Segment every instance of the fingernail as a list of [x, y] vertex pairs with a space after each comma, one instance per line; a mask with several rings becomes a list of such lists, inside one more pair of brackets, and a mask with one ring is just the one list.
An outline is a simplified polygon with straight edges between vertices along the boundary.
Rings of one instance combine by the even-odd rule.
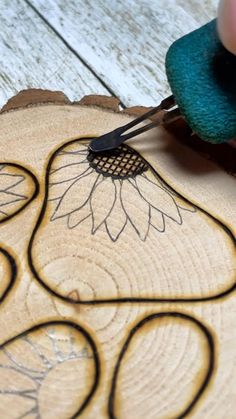
[[232, 53], [236, 55], [236, 0], [221, 0], [219, 5], [218, 14], [218, 31], [221, 41], [225, 47]]

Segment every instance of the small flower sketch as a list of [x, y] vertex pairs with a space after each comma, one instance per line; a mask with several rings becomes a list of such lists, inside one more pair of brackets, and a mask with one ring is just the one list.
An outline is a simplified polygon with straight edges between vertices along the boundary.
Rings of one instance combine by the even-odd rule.
[[7, 163], [5, 164], [0, 164], [0, 221], [1, 223], [8, 219], [12, 217], [27, 205], [33, 198], [37, 193], [37, 187], [36, 180], [30, 172], [24, 168], [18, 165], [11, 163]]
[[[112, 241], [116, 242], [129, 223], [141, 240], [145, 241], [151, 227], [162, 234], [165, 230], [168, 218], [179, 225], [183, 224], [182, 211], [188, 211], [195, 212], [195, 208], [181, 199], [172, 191], [154, 174], [145, 160], [135, 151], [126, 145], [122, 145], [117, 149], [107, 153], [97, 154], [89, 151], [88, 147], [74, 144], [73, 149], [64, 149], [58, 152], [57, 156], [58, 160], [57, 165], [51, 168], [49, 182], [49, 200], [57, 202], [54, 211], [51, 217], [51, 221], [61, 218], [66, 218], [68, 229], [74, 229], [89, 218], [91, 222], [91, 234], [95, 234], [104, 225], [108, 235]], [[62, 164], [64, 158], [67, 164]]]
[[[52, 323], [39, 325], [12, 339], [0, 347], [0, 361], [1, 383], [0, 394], [2, 405], [0, 412], [7, 416], [12, 412], [12, 405], [17, 406], [18, 415], [13, 417], [24, 418], [28, 417], [37, 418], [47, 417], [47, 407], [49, 403], [56, 418], [73, 417], [82, 412], [94, 391], [96, 386], [93, 373], [86, 382], [85, 378], [89, 371], [95, 372], [96, 367], [92, 342], [85, 332], [77, 326], [70, 323], [57, 321]], [[58, 381], [59, 375], [63, 376], [63, 380]]]

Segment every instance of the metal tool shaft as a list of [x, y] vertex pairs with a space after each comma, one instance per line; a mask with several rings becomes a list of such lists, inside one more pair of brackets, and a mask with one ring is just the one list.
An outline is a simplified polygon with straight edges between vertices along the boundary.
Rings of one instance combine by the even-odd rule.
[[[90, 150], [94, 152], [101, 152], [111, 150], [118, 147], [125, 141], [149, 130], [163, 123], [168, 123], [173, 120], [180, 117], [180, 112], [176, 105], [173, 95], [162, 101], [159, 105], [125, 125], [99, 137], [92, 139], [89, 146]], [[139, 124], [157, 114], [162, 111], [168, 111], [168, 112], [160, 117], [160, 119], [149, 123], [129, 132], [128, 131]], [[176, 109], [169, 111], [168, 110], [174, 108]]]

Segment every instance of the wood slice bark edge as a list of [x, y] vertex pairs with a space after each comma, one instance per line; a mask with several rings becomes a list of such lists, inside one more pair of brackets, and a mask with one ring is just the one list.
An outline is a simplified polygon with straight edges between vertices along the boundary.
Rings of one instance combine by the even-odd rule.
[[[96, 107], [102, 108], [108, 111], [119, 112], [125, 113], [132, 116], [139, 116], [151, 109], [143, 106], [135, 106], [120, 110], [119, 99], [115, 97], [102, 95], [86, 95], [79, 100], [72, 103], [67, 96], [62, 91], [53, 91], [34, 88], [20, 91], [20, 92], [8, 100], [8, 102], [4, 105], [0, 111], [0, 114], [28, 107], [54, 104], [59, 105], [66, 105]], [[185, 144], [202, 155], [206, 158], [215, 162], [230, 174], [236, 177], [236, 149], [227, 144], [213, 145], [203, 141], [193, 133], [184, 120], [181, 119], [171, 123], [165, 128], [173, 133], [179, 141]], [[155, 116], [150, 119], [155, 120]]]

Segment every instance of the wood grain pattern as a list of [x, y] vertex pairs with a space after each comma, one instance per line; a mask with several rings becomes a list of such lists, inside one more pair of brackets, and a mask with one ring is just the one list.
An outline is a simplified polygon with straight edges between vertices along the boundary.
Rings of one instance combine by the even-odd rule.
[[74, 49], [115, 93], [126, 106], [137, 105], [155, 106], [160, 99], [169, 95], [170, 90], [166, 79], [164, 62], [167, 50], [173, 41], [191, 31], [215, 17], [218, 0], [197, 1], [173, 0], [146, 1], [124, 0], [120, 1], [100, 0], [96, 1], [90, 0], [73, 0], [68, 3], [63, 0], [30, 0], [27, 4], [32, 4], [50, 24]]
[[[71, 322], [56, 321], [40, 324], [26, 331], [1, 345], [0, 359], [1, 371], [0, 396], [1, 403], [0, 410], [1, 417], [24, 417], [33, 417], [62, 418], [76, 416], [81, 414], [95, 391], [97, 384], [96, 379], [98, 362], [94, 344], [89, 338], [84, 330]], [[64, 377], [58, 387], [58, 375]], [[58, 392], [64, 396], [58, 399]], [[17, 401], [17, 407], [11, 406]]]
[[[180, 206], [186, 205], [197, 210], [184, 215], [181, 225], [168, 218], [166, 232], [150, 231], [144, 242], [141, 235], [146, 221], [141, 215], [145, 191], [140, 186], [139, 195], [125, 194], [123, 205], [130, 219], [117, 240], [113, 241], [107, 232], [122, 229], [122, 211], [118, 208], [107, 231], [105, 226], [109, 218], [106, 213], [109, 199], [104, 200], [104, 179], [93, 191], [96, 195], [96, 215], [103, 220], [93, 232], [91, 225], [82, 223], [67, 232], [63, 208], [57, 207], [58, 220], [48, 220], [44, 212], [45, 204], [54, 206], [55, 202], [48, 202], [47, 177], [54, 176], [59, 182], [50, 182], [51, 188], [57, 187], [61, 201], [61, 184], [80, 181], [85, 174], [81, 172], [81, 166], [89, 161], [79, 138], [99, 135], [131, 120], [132, 116], [93, 106], [90, 97], [90, 106], [75, 104], [43, 104], [4, 112], [0, 115], [1, 129], [0, 140], [2, 161], [20, 164], [34, 174], [39, 182], [39, 193], [25, 209], [0, 226], [1, 246], [5, 245], [16, 264], [15, 282], [0, 306], [0, 343], [0, 392], [1, 408], [7, 418], [13, 416], [12, 405], [19, 414], [27, 412], [35, 419], [39, 410], [42, 418], [50, 416], [49, 406], [60, 413], [60, 417], [105, 418], [133, 418], [146, 416], [151, 418], [184, 417], [213, 419], [234, 418], [236, 378], [235, 285], [235, 243], [236, 225], [235, 178], [175, 139], [175, 135], [158, 128], [129, 143], [133, 150], [130, 156], [140, 156], [130, 178], [125, 176], [122, 183], [139, 182], [142, 176], [150, 176], [148, 189], [155, 191], [155, 176], [147, 173], [150, 168], [158, 173], [164, 195], [160, 195], [158, 211], [171, 210], [163, 216], [175, 218], [178, 212], [170, 197], [172, 193]], [[78, 190], [72, 194], [73, 199], [62, 205], [74, 215], [75, 204], [81, 212], [81, 200], [88, 192], [90, 171], [87, 182], [78, 184]], [[41, 221], [34, 245], [42, 244], [32, 256], [41, 263], [32, 267], [29, 250], [33, 231]], [[199, 288], [200, 298], [172, 300], [169, 294], [183, 296], [186, 290], [194, 297], [194, 286], [189, 287], [192, 277]], [[208, 299], [201, 298], [225, 287], [225, 277], [231, 277], [233, 287]], [[122, 245], [127, 253], [116, 263], [109, 255], [116, 249], [119, 256]], [[118, 297], [126, 292], [126, 299], [108, 298], [103, 302], [101, 297], [112, 295], [115, 286]], [[169, 293], [165, 301], [155, 299], [155, 293]], [[201, 230], [201, 209], [206, 216], [207, 226]], [[5, 368], [10, 368], [16, 384], [14, 389]], [[145, 161], [149, 168], [137, 173], [141, 161]], [[113, 158], [113, 176], [121, 165]], [[155, 237], [166, 241], [165, 246], [159, 247]], [[150, 269], [154, 261], [159, 262], [160, 270]], [[223, 280], [208, 282], [211, 275], [218, 276]], [[143, 299], [143, 292], [149, 287], [149, 299]], [[55, 293], [53, 275], [60, 283]], [[129, 265], [133, 266], [136, 276], [129, 272]], [[101, 175], [109, 178], [103, 166]], [[54, 166], [49, 169], [50, 159]]]
[[[170, 134], [162, 130], [129, 144], [161, 175], [168, 185], [164, 201], [165, 206], [171, 187], [190, 201], [190, 207], [198, 205], [211, 216], [205, 216], [206, 230], [197, 228], [202, 224], [191, 222], [197, 214], [184, 211], [183, 226], [168, 219], [169, 241], [161, 248], [153, 233], [146, 239], [153, 244], [153, 257], [147, 260], [148, 252], [138, 253], [144, 245], [132, 223], [121, 232], [120, 240], [127, 241], [127, 251], [124, 258], [113, 266], [108, 260], [112, 247], [121, 245], [118, 241], [113, 242], [101, 225], [91, 240], [91, 224], [79, 225], [70, 231], [70, 244], [60, 235], [65, 227], [65, 218], [53, 221], [46, 220], [40, 225], [41, 249], [37, 238], [39, 270], [47, 272], [48, 290], [38, 282], [37, 277], [29, 267], [28, 244], [45, 200], [45, 175], [49, 159], [58, 148], [79, 137], [98, 135], [130, 120], [131, 116], [118, 114], [118, 102], [111, 98], [86, 98], [80, 105], [72, 106], [62, 94], [37, 91], [23, 94], [9, 102], [1, 115], [0, 150], [4, 163], [23, 164], [39, 181], [40, 189], [22, 210], [0, 225], [0, 416], [7, 419], [22, 415], [29, 418], [66, 417], [135, 419], [143, 416], [155, 419], [185, 416], [197, 419], [234, 419], [236, 408], [236, 344], [235, 243], [236, 225], [235, 180], [219, 168], [176, 140], [175, 131]], [[178, 37], [214, 17], [217, 1], [177, 0], [109, 2], [105, 1], [12, 1], [11, 6], [4, 0], [0, 12], [1, 22], [0, 35], [2, 55], [0, 104], [18, 90], [29, 86], [63, 89], [71, 99], [78, 99], [85, 93], [107, 93], [102, 85], [47, 25], [43, 18], [50, 23], [74, 50], [125, 103], [153, 105], [169, 93], [164, 71], [164, 57], [169, 44]], [[52, 294], [53, 277], [47, 260], [51, 258], [61, 278], [70, 266], [64, 252], [75, 262], [72, 280], [65, 281], [58, 291], [67, 296], [65, 300]], [[119, 287], [114, 290], [109, 282], [95, 281], [91, 274], [99, 272], [100, 262], [91, 269], [90, 247], [96, 249], [96, 256], [92, 253], [92, 261], [103, 255], [111, 278]], [[139, 200], [126, 193], [126, 202], [136, 227], [143, 227], [143, 218], [138, 210], [144, 205]], [[200, 301], [155, 301], [156, 292], [181, 299], [187, 291], [191, 297], [197, 290], [201, 295]], [[113, 218], [108, 231], [116, 237], [122, 227], [120, 220], [123, 208]], [[129, 294], [122, 302], [108, 301], [96, 305], [95, 299], [109, 295], [110, 290], [115, 298]], [[104, 200], [105, 187], [100, 190], [100, 204], [96, 206], [96, 216], [101, 217], [108, 204]], [[156, 271], [150, 268], [160, 260], [160, 266], [167, 257], [166, 265], [154, 282]], [[83, 252], [87, 271], [78, 271], [78, 260]], [[180, 250], [184, 246], [191, 251], [193, 267]], [[132, 301], [132, 296], [143, 295], [148, 288], [150, 300], [143, 302], [139, 298]], [[131, 253], [134, 273], [139, 267], [142, 277], [135, 277], [129, 268]], [[70, 217], [70, 222], [78, 223], [78, 213]], [[56, 102], [36, 108], [37, 102]], [[169, 276], [174, 261], [179, 268]], [[45, 236], [51, 225], [57, 231]], [[85, 185], [76, 196], [81, 200]], [[188, 240], [189, 233], [200, 241]], [[109, 107], [110, 111], [98, 109], [101, 105]], [[56, 259], [57, 251], [62, 261], [61, 266]], [[184, 132], [182, 125], [178, 130], [180, 137]], [[18, 108], [35, 104], [27, 110]], [[92, 297], [92, 304], [82, 301]], [[202, 301], [204, 295], [213, 299]], [[64, 174], [72, 175], [68, 167]], [[228, 292], [218, 294], [226, 287]], [[127, 271], [127, 281], [122, 283]], [[198, 283], [198, 271], [202, 280]], [[214, 281], [214, 272], [219, 281]], [[60, 161], [54, 157], [54, 164]]]
[[72, 53], [46, 24], [37, 15], [23, 0], [13, 0], [9, 7], [9, 1], [3, 0], [0, 7], [0, 47], [1, 55], [0, 60], [1, 64], [0, 79], [0, 106], [2, 106], [9, 98], [20, 90], [31, 87], [49, 88], [52, 90], [63, 90], [73, 100], [78, 99], [85, 94], [96, 93], [107, 94], [108, 92], [99, 81], [76, 56]]

